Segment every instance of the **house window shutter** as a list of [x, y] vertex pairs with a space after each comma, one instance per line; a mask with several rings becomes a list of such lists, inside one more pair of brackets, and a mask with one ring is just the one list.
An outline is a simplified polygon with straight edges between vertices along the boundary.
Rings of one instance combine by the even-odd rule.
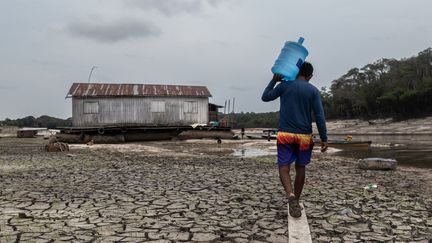
[[99, 112], [99, 103], [97, 102], [84, 102], [84, 114], [98, 114]]
[[156, 112], [161, 113], [165, 112], [165, 101], [152, 101], [151, 104], [151, 112]]
[[198, 113], [198, 105], [196, 101], [185, 101], [184, 104], [184, 112], [187, 113]]

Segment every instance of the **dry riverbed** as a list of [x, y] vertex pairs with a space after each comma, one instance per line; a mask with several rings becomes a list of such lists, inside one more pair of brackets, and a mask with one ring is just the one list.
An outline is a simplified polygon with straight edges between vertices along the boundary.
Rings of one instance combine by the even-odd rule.
[[[220, 242], [288, 242], [286, 200], [277, 175], [274, 142], [260, 141], [224, 141], [220, 146], [213, 140], [204, 140], [157, 142], [116, 145], [72, 146], [69, 153], [47, 153], [41, 150], [42, 140], [1, 138], [0, 143], [0, 242], [50, 242], [54, 239], [79, 242], [140, 242], [144, 241], [171, 242], [187, 241]], [[397, 171], [383, 172], [357, 170], [356, 161], [315, 152], [313, 163], [308, 167], [306, 187], [303, 198], [314, 242], [394, 242], [414, 241], [425, 242], [432, 238], [432, 181], [429, 176], [431, 171], [401, 167]], [[258, 157], [233, 157], [233, 152], [250, 150], [263, 151], [270, 155]], [[377, 188], [369, 191], [362, 188], [371, 183], [378, 184]]]

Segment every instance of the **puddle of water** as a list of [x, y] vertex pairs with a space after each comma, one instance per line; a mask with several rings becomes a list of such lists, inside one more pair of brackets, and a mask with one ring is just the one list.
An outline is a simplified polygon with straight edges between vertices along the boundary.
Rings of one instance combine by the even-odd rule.
[[242, 149], [234, 149], [234, 151], [231, 155], [239, 157], [256, 157], [263, 156], [276, 155], [276, 152], [274, 151], [270, 151], [261, 149], [253, 148], [244, 148]]
[[[410, 166], [432, 168], [432, 135], [356, 135], [354, 139], [361, 141], [372, 141], [372, 147], [370, 150], [348, 149], [342, 150], [336, 154], [339, 155], [360, 159], [370, 157], [392, 158], [397, 160], [400, 165]], [[332, 136], [336, 139], [343, 139], [343, 137]]]

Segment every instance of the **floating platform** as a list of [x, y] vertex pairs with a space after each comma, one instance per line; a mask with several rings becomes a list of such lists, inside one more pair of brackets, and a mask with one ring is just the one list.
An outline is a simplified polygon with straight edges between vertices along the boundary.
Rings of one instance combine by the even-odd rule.
[[174, 138], [183, 139], [199, 139], [203, 138], [222, 139], [232, 138], [234, 134], [232, 132], [230, 127], [193, 126], [107, 126], [103, 127], [61, 127], [60, 132], [56, 136], [58, 141], [69, 143], [85, 143], [92, 140], [96, 143], [117, 143], [145, 141], [170, 140]]

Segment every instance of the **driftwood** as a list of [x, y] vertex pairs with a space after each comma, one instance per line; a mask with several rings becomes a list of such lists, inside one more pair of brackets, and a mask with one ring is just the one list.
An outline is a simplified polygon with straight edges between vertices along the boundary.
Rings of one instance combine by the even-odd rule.
[[393, 159], [375, 158], [367, 158], [365, 159], [360, 159], [359, 162], [359, 167], [360, 169], [369, 170], [395, 170], [397, 166], [397, 161]]
[[69, 147], [68, 144], [59, 142], [55, 142], [57, 143], [52, 143], [48, 144], [45, 146], [45, 150], [48, 152], [62, 152], [69, 151]]

